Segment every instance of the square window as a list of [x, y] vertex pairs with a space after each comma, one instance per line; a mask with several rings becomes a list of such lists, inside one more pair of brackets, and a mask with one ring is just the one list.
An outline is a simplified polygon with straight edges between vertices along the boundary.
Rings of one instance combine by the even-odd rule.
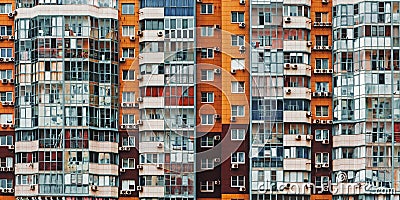
[[236, 153], [232, 153], [231, 158], [231, 163], [242, 164], [246, 163], [245, 162], [245, 153], [243, 152], [234, 152]]
[[231, 132], [231, 140], [244, 140], [245, 138], [245, 129], [232, 129]]
[[214, 101], [214, 93], [212, 92], [202, 92], [201, 95], [201, 102], [204, 103], [213, 103]]
[[242, 117], [244, 117], [245, 113], [244, 110], [244, 106], [240, 105], [232, 105], [231, 108], [231, 116]]
[[240, 82], [235, 81], [231, 82], [231, 92], [234, 93], [244, 93], [244, 90], [245, 82]]
[[204, 81], [213, 81], [214, 79], [214, 71], [212, 70], [201, 70], [201, 80]]
[[122, 26], [122, 36], [134, 36], [135, 34], [135, 26]]
[[329, 116], [328, 109], [329, 111], [329, 106], [316, 106], [316, 116], [319, 117], [327, 117]]
[[233, 23], [237, 23], [244, 22], [244, 12], [231, 12], [231, 22]]
[[134, 13], [134, 4], [122, 4], [122, 14], [129, 14], [133, 15]]
[[203, 4], [201, 5], [200, 14], [213, 14], [213, 4]]
[[214, 115], [212, 114], [205, 114], [201, 115], [201, 121], [202, 125], [213, 125], [214, 123]]
[[123, 48], [122, 57], [127, 58], [134, 58], [135, 56], [135, 49], [133, 48]]

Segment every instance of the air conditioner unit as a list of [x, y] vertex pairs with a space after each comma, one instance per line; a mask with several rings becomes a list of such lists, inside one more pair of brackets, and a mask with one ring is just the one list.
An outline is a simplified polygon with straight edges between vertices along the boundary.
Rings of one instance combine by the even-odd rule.
[[8, 149], [12, 150], [16, 148], [15, 147], [14, 145], [10, 145], [9, 144]]
[[8, 13], [8, 17], [11, 18], [15, 17], [13, 16], [15, 15], [11, 12], [12, 13]]
[[220, 47], [214, 47], [214, 51], [216, 52], [220, 52], [221, 51]]
[[329, 144], [329, 140], [328, 139], [324, 139], [322, 142], [322, 144]]
[[322, 24], [319, 22], [314, 22], [313, 25], [316, 26], [320, 26]]
[[157, 34], [158, 37], [162, 37], [163, 36], [163, 32], [161, 31], [160, 30]]
[[157, 169], [162, 169], [163, 168], [163, 164], [157, 164], [156, 168], [157, 166]]
[[163, 146], [163, 144], [162, 143], [158, 143], [157, 146], [157, 148], [162, 148]]
[[126, 125], [120, 125], [120, 129], [126, 129]]
[[290, 69], [290, 64], [288, 63], [284, 65], [285, 70], [286, 69]]
[[329, 2], [329, 0], [322, 0], [323, 5], [324, 4], [328, 4]]
[[143, 97], [138, 97], [137, 100], [139, 102], [143, 102]]
[[1, 171], [6, 171], [6, 168], [5, 167], [1, 167], [0, 170]]
[[239, 166], [237, 163], [232, 163], [231, 166], [232, 169], [236, 169], [240, 167]]
[[214, 24], [214, 29], [220, 29], [221, 28], [219, 24]]
[[2, 124], [2, 126], [1, 124], [2, 128], [7, 128], [8, 126], [8, 124]]
[[327, 69], [322, 69], [322, 73], [327, 73], [328, 72]]
[[240, 186], [239, 191], [243, 192], [247, 190], [246, 189], [245, 187], [241, 187]]
[[328, 69], [328, 73], [333, 73], [333, 69]]
[[308, 41], [307, 44], [308, 47], [311, 47], [312, 45], [312, 41]]
[[143, 123], [143, 121], [141, 120], [137, 120], [137, 124], [140, 125], [144, 124]]
[[124, 173], [126, 170], [124, 168], [120, 168], [120, 172]]
[[10, 101], [9, 104], [10, 106], [14, 106], [14, 102], [12, 101]]
[[14, 83], [14, 79], [9, 79], [9, 83]]
[[318, 97], [318, 92], [313, 92], [312, 95], [314, 97]]
[[287, 89], [286, 92], [286, 94], [291, 94], [292, 90], [291, 92], [291, 89]]
[[123, 147], [123, 151], [130, 151], [130, 147]]
[[3, 36], [0, 36], [0, 40], [3, 40], [4, 39]]
[[323, 163], [322, 167], [325, 168], [329, 168], [329, 163]]
[[123, 57], [122, 57], [118, 60], [121, 62], [125, 62], [127, 60]]
[[328, 97], [330, 96], [330, 93], [328, 92], [323, 92], [323, 96]]
[[245, 51], [245, 46], [240, 46], [239, 49], [239, 51]]
[[131, 41], [135, 41], [135, 35], [134, 37], [133, 35], [129, 37]]
[[214, 118], [216, 119], [220, 119], [222, 117], [218, 114], [214, 114]]
[[312, 112], [307, 112], [306, 115], [306, 117], [311, 117], [312, 116]]
[[30, 190], [35, 190], [35, 185], [30, 185]]
[[307, 135], [306, 138], [306, 140], [313, 140], [313, 135]]
[[284, 187], [285, 189], [289, 189], [291, 186], [290, 182], [289, 184], [288, 182]]
[[236, 117], [235, 116], [231, 116], [230, 122], [231, 121], [232, 122], [236, 122]]
[[239, 28], [245, 28], [246, 26], [247, 25], [243, 22], [240, 22], [239, 24]]
[[138, 108], [139, 106], [139, 104], [138, 103], [134, 103], [133, 106], [134, 108]]
[[220, 74], [221, 73], [221, 69], [217, 68], [219, 69], [214, 69], [214, 73], [216, 74]]
[[236, 74], [236, 69], [231, 69], [231, 74]]
[[284, 19], [285, 23], [290, 23], [291, 22], [291, 18], [289, 17], [287, 17]]
[[92, 185], [91, 188], [92, 191], [98, 191], [98, 186], [94, 185]]
[[137, 78], [137, 80], [142, 80], [143, 78], [143, 76], [142, 75], [138, 75]]
[[4, 79], [6, 78], [2, 79], [2, 83], [4, 84], [8, 83], [8, 79]]
[[[142, 186], [137, 186], [136, 190], [137, 188], [137, 191], [142, 191]], [[200, 0], [198, 0], [198, 1], [199, 1]]]
[[314, 73], [316, 74], [317, 73], [321, 73], [321, 69], [314, 69]]
[[220, 185], [221, 183], [221, 181], [220, 180], [216, 180], [215, 182], [214, 180], [214, 185]]
[[15, 38], [15, 36], [9, 36], [8, 40], [14, 40]]
[[215, 135], [214, 138], [214, 140], [219, 141], [221, 138], [221, 136], [219, 135]]
[[125, 190], [121, 190], [120, 193], [121, 194], [126, 194], [126, 191]]
[[320, 122], [320, 120], [318, 119], [316, 119], [312, 122], [315, 124], [319, 124]]
[[202, 3], [202, 0], [196, 0], [197, 3]]
[[137, 169], [143, 169], [143, 165], [137, 165]]
[[215, 157], [214, 162], [218, 162], [216, 163], [220, 162], [220, 158], [216, 158]]
[[143, 31], [139, 31], [141, 30], [137, 31], [137, 35], [139, 36], [143, 36]]
[[333, 124], [333, 120], [327, 120], [328, 125], [329, 124]]
[[242, 5], [245, 5], [245, 0], [241, 0], [238, 2]]
[[301, 140], [301, 135], [299, 134], [297, 134], [295, 138], [297, 140]]
[[295, 64], [290, 66], [293, 68], [291, 69], [297, 69], [299, 67]]
[[332, 50], [332, 46], [326, 46], [325, 48], [329, 50]]
[[321, 168], [323, 166], [320, 164], [315, 164], [315, 168]]
[[321, 120], [321, 124], [326, 124], [326, 120]]
[[14, 171], [14, 168], [12, 167], [7, 167], [7, 171], [11, 171], [9, 172]]

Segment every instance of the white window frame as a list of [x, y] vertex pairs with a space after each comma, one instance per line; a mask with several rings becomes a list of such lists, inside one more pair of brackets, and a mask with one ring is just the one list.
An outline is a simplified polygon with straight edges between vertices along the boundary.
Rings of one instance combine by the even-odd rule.
[[[134, 58], [135, 56], [135, 48], [123, 48], [122, 51], [122, 57], [125, 58]], [[129, 55], [134, 54], [131, 56]]]
[[318, 141], [329, 140], [329, 130], [327, 129], [316, 129], [315, 132], [315, 141]]
[[13, 54], [12, 48], [0, 48], [0, 57], [5, 58], [10, 58], [14, 57]]
[[[245, 185], [245, 176], [231, 176], [231, 187], [244, 187]], [[235, 180], [236, 184], [234, 186], [234, 182]], [[239, 184], [242, 182], [244, 184]]]
[[11, 36], [13, 34], [12, 27], [13, 26], [0, 26], [0, 35], [3, 36]]
[[[136, 140], [135, 136], [129, 136], [127, 137], [122, 137], [122, 146], [125, 147], [135, 147], [135, 138]], [[125, 144], [125, 138], [128, 140], [126, 140], [127, 144]], [[131, 144], [132, 141], [132, 146]]]
[[[134, 81], [135, 79], [135, 70], [127, 70], [123, 70], [123, 75], [122, 77], [123, 81]], [[127, 72], [127, 79], [125, 79], [124, 72], [125, 71]], [[131, 72], [133, 73], [130, 73]]]
[[[135, 169], [135, 165], [136, 163], [135, 158], [122, 158], [122, 168], [125, 169]], [[128, 166], [131, 164], [129, 164], [133, 159], [133, 166]], [[127, 161], [127, 167], [124, 162], [124, 161]]]
[[245, 115], [245, 107], [242, 105], [232, 105], [231, 108], [231, 116], [238, 117], [244, 117]]
[[244, 46], [245, 44], [245, 36], [243, 35], [231, 35], [231, 46]]
[[244, 70], [245, 68], [245, 59], [239, 58], [232, 58], [231, 61], [231, 69], [238, 70]]
[[329, 69], [329, 59], [325, 58], [318, 58], [316, 59], [315, 60], [315, 68], [318, 69]]
[[329, 92], [329, 82], [316, 82], [315, 86], [316, 92]]
[[135, 34], [135, 26], [131, 25], [125, 25], [127, 26], [122, 26], [122, 36], [134, 36]]
[[[316, 106], [315, 108], [315, 112], [317, 117], [329, 117], [329, 106]], [[324, 111], [325, 113], [324, 109], [326, 109], [326, 114], [328, 115], [324, 115]], [[319, 111], [320, 115], [316, 113], [318, 113]]]
[[[214, 12], [214, 8], [213, 4], [201, 4], [200, 10], [200, 14], [213, 14]], [[204, 7], [204, 11], [203, 9]]]
[[135, 92], [122, 92], [122, 103], [134, 103], [135, 101]]
[[[316, 46], [328, 46], [329, 44], [329, 36], [327, 35], [317, 35], [315, 36], [316, 40]], [[323, 43], [326, 41], [326, 44]]]
[[[231, 84], [231, 92], [234, 93], [245, 93], [245, 82], [243, 81], [232, 81]], [[240, 83], [243, 83], [243, 87], [240, 87]]]
[[[135, 13], [135, 4], [131, 3], [122, 3], [121, 8], [121, 14], [126, 15], [134, 15]], [[131, 11], [131, 7], [133, 8]], [[126, 12], [127, 11], [129, 12]]]
[[203, 26], [202, 25], [201, 30], [200, 32], [202, 37], [210, 37], [214, 36], [214, 28], [211, 26]]
[[205, 136], [201, 137], [201, 147], [204, 148], [210, 148], [214, 147], [214, 138], [210, 136]]
[[245, 138], [245, 129], [231, 129], [231, 140], [244, 140]]
[[0, 6], [1, 7], [2, 7], [1, 9], [0, 7], [0, 11], [3, 10], [3, 7], [4, 7], [4, 12], [0, 12], [0, 14], [7, 14], [12, 12], [12, 4], [1, 3]]
[[[245, 160], [246, 160], [245, 156], [245, 152], [234, 152], [236, 153], [232, 153], [231, 156], [231, 163], [234, 164], [245, 164]], [[235, 156], [236, 160], [235, 162], [234, 160], [234, 155], [237, 155]]]
[[204, 59], [213, 59], [214, 57], [214, 49], [212, 48], [201, 48], [201, 58]]
[[[329, 164], [329, 153], [327, 152], [319, 152], [315, 154], [315, 163], [318, 164]], [[327, 162], [324, 162], [324, 157], [327, 157]]]
[[214, 192], [214, 181], [204, 181], [206, 182], [201, 182], [200, 189], [201, 192]]
[[[136, 186], [135, 181], [136, 180], [122, 180], [121, 186], [121, 190], [125, 190], [125, 191], [127, 190], [131, 191], [135, 191]], [[134, 189], [129, 189], [132, 188]]]
[[[122, 117], [122, 124], [127, 125], [131, 125], [135, 124], [135, 115], [133, 114], [124, 114]], [[130, 121], [132, 120], [132, 123], [129, 123], [129, 121]], [[133, 118], [133, 120], [131, 119]]]
[[[214, 103], [214, 92], [202, 92], [201, 95], [201, 103]], [[205, 95], [205, 97], [202, 96]], [[203, 101], [204, 100], [206, 101]]]
[[[1, 102], [9, 102], [13, 101], [13, 92], [2, 92], [1, 95]], [[5, 99], [6, 100], [3, 100], [3, 96]]]
[[318, 176], [316, 177], [315, 178], [315, 186], [318, 187], [328, 186], [329, 182], [329, 176]]
[[[214, 79], [214, 71], [212, 70], [201, 70], [201, 81], [213, 81]], [[205, 78], [207, 79], [204, 79]]]
[[203, 158], [202, 160], [201, 158], [201, 169], [214, 169], [214, 159], [207, 158]]
[[[204, 125], [214, 125], [214, 115], [212, 114], [202, 114], [201, 117], [201, 124]], [[211, 122], [210, 120], [211, 118]]]
[[[231, 23], [238, 23], [245, 22], [245, 12], [241, 11], [234, 11], [232, 12], [231, 13]], [[234, 15], [236, 15], [236, 21], [234, 21], [233, 16]], [[243, 15], [243, 19], [241, 21], [240, 16], [241, 15]]]

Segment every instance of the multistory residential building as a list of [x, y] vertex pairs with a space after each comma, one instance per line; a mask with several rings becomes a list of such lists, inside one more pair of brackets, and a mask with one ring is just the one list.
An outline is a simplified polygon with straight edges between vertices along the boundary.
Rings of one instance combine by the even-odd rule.
[[0, 4], [0, 199], [39, 200], [147, 200], [240, 199], [267, 200], [352, 200], [399, 199], [400, 111], [399, 39], [400, 17], [398, 0], [389, 1], [271, 0], [3, 0]]

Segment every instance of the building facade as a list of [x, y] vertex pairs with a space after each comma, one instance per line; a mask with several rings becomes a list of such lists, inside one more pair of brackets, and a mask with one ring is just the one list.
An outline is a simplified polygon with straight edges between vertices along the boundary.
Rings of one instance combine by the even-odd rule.
[[143, 199], [188, 200], [195, 199], [354, 200], [399, 199], [399, 158], [400, 127], [399, 32], [400, 22], [399, 9], [400, 1], [273, 0], [47, 0], [3, 0], [0, 4], [0, 73], [1, 82], [0, 131], [0, 199], [36, 200], [41, 199], [80, 200], [130, 200]]

